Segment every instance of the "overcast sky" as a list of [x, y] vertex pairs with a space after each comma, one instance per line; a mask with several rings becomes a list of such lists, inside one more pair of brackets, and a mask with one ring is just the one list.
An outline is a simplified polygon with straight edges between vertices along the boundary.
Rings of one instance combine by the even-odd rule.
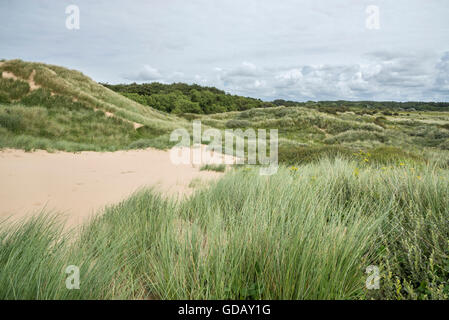
[[[0, 58], [44, 62], [79, 70], [99, 82], [120, 83], [157, 81], [166, 83], [183, 82], [215, 86], [228, 92], [270, 100], [279, 98], [302, 101], [311, 100], [408, 100], [449, 101], [449, 0], [443, 0], [264, 0], [136, 0], [124, 1], [0, 0]], [[66, 6], [76, 4], [80, 10], [80, 30], [66, 29]], [[379, 7], [378, 24], [375, 13], [366, 9], [371, 5]]]

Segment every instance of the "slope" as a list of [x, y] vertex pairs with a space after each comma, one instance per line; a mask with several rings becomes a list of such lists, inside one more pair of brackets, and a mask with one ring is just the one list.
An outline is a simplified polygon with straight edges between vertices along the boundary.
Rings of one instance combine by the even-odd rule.
[[0, 147], [10, 147], [28, 149], [65, 150], [69, 151], [130, 149], [148, 147], [164, 148], [168, 146], [168, 134], [176, 128], [188, 126], [187, 121], [140, 104], [102, 86], [80, 72], [57, 66], [38, 63], [26, 62], [19, 60], [0, 61]]

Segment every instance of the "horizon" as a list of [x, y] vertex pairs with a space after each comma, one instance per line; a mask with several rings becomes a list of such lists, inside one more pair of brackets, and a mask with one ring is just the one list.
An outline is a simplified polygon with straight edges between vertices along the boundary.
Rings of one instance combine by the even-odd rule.
[[[98, 82], [109, 83], [184, 83], [215, 87], [228, 93], [269, 101], [280, 99], [300, 102], [313, 101], [349, 101], [444, 102], [449, 100], [449, 23], [446, 18], [449, 13], [449, 3], [439, 0], [430, 3], [417, 0], [388, 2], [384, 0], [370, 1], [287, 1], [280, 5], [274, 1], [250, 1], [243, 7], [234, 2], [216, 3], [200, 0], [188, 3], [176, 1], [169, 4], [138, 1], [133, 8], [112, 0], [90, 3], [86, 1], [29, 1], [5, 1], [0, 4], [0, 40], [3, 45], [2, 56], [6, 59], [19, 59], [59, 65], [82, 72]], [[79, 9], [78, 26], [70, 27], [73, 22], [73, 4]]]
[[[286, 102], [303, 103], [314, 102], [312, 103], [329, 102], [371, 102], [380, 103], [385, 102], [408, 103], [449, 103], [449, 99], [446, 101], [427, 101], [421, 100], [423, 101], [405, 100], [401, 101], [395, 100], [351, 100], [347, 99], [329, 100], [306, 100], [300, 101], [290, 100], [279, 98], [275, 98], [271, 100], [265, 100], [261, 99], [262, 101], [267, 102], [272, 102], [278, 100], [283, 100]], [[204, 86], [200, 84], [196, 83], [177, 82], [165, 83], [156, 81], [148, 82], [137, 82], [120, 82], [114, 83], [102, 82], [98, 82], [99, 84], [114, 85], [119, 85], [142, 84], [148, 84], [157, 83], [165, 85], [184, 84], [192, 86], [197, 85], [203, 87], [211, 87], [225, 92], [225, 94], [238, 95], [225, 90], [225, 89], [213, 86]], [[243, 96], [250, 98], [259, 99], [261, 98], [250, 96]]]

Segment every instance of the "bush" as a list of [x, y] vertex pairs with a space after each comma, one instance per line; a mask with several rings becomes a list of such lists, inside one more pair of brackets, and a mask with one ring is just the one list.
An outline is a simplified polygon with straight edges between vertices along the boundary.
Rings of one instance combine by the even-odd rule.
[[376, 117], [374, 121], [375, 124], [383, 128], [386, 128], [385, 121], [387, 120], [386, 118], [381, 116], [382, 117]]
[[38, 88], [40, 89], [35, 90], [21, 100], [21, 104], [33, 106], [34, 105], [51, 105], [51, 94], [49, 90], [42, 88]]
[[12, 132], [17, 133], [21, 132], [25, 127], [24, 128], [24, 123], [22, 119], [19, 114], [13, 113], [8, 110], [4, 110], [6, 111], [0, 111], [0, 127], [6, 128], [7, 129]]
[[224, 172], [226, 169], [226, 165], [224, 164], [205, 164], [207, 165], [203, 165], [200, 169], [200, 171], [209, 171]]
[[19, 99], [28, 93], [30, 89], [28, 83], [20, 80], [7, 79], [3, 78], [0, 77], [0, 94], [4, 97], [2, 98], [6, 103], [6, 101], [15, 100]]
[[381, 147], [373, 149], [369, 151], [371, 155], [370, 160], [375, 163], [382, 165], [396, 165], [401, 162], [423, 163], [427, 160], [422, 157], [422, 156], [409, 152], [403, 150], [399, 148], [390, 146], [384, 146], [386, 147]]
[[279, 162], [289, 165], [310, 163], [319, 161], [322, 158], [334, 159], [338, 157], [347, 158], [353, 158], [354, 150], [341, 146], [320, 146], [314, 147], [292, 146], [284, 146], [280, 145], [278, 152], [278, 158]]
[[328, 144], [332, 144], [346, 142], [353, 142], [358, 141], [373, 140], [378, 141], [384, 143], [388, 140], [385, 134], [377, 132], [361, 130], [349, 130], [344, 132], [343, 132], [332, 137], [327, 138], [323, 141]]
[[234, 120], [230, 120], [226, 122], [226, 127], [229, 128], [244, 128], [249, 127], [251, 126], [251, 122], [245, 120], [241, 120], [235, 119]]

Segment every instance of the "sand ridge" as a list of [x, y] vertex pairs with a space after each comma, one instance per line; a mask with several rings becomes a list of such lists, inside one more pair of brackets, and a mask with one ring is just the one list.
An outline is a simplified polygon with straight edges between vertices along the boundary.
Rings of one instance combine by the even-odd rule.
[[49, 153], [45, 151], [26, 152], [21, 150], [7, 149], [0, 152], [0, 221], [8, 217], [14, 220], [38, 213], [43, 210], [56, 212], [64, 214], [69, 226], [76, 226], [86, 221], [88, 217], [110, 204], [115, 204], [125, 199], [135, 191], [143, 187], [152, 186], [170, 196], [185, 196], [190, 194], [194, 191], [189, 185], [194, 178], [208, 181], [219, 178], [223, 173], [211, 171], [200, 171], [200, 165], [184, 164], [174, 165], [170, 159], [170, 152], [152, 149], [110, 152], [85, 152], [75, 153], [61, 152]]

